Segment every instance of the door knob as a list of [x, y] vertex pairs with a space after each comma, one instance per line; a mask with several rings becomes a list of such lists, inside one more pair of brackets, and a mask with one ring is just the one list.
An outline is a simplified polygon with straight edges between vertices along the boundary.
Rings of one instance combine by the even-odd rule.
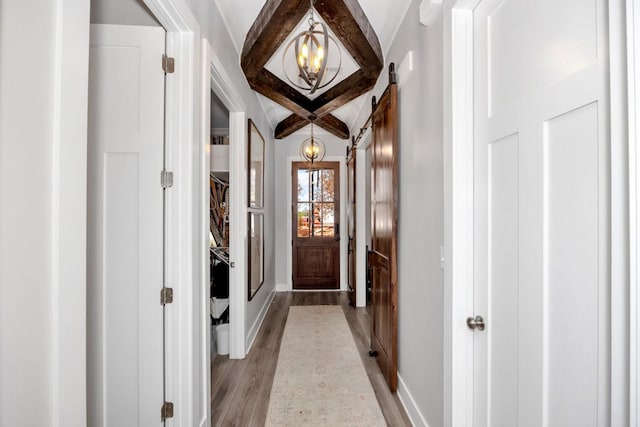
[[470, 328], [468, 329], [482, 331], [485, 329], [485, 324], [483, 318], [479, 315], [474, 318], [470, 316], [467, 320], [467, 326]]

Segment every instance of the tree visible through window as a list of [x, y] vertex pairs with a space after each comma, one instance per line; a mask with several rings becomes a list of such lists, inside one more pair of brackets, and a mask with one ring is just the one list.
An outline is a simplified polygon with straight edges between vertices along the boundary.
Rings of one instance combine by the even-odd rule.
[[331, 169], [318, 169], [298, 169], [298, 212], [297, 231], [298, 237], [334, 237], [335, 220], [334, 215], [335, 210], [334, 187], [334, 171]]

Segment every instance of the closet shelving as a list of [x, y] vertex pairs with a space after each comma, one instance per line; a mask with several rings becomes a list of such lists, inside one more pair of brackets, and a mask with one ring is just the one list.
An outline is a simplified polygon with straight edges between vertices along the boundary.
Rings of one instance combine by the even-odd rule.
[[222, 323], [227, 321], [229, 304], [228, 293], [229, 241], [229, 153], [228, 137], [224, 133], [216, 132], [212, 128], [212, 133], [210, 181], [210, 225], [211, 239], [210, 252], [211, 274], [211, 291], [210, 312], [214, 324]]

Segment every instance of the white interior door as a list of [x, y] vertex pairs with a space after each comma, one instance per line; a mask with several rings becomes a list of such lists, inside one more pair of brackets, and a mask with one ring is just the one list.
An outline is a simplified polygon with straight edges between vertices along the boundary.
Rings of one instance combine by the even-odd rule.
[[487, 329], [474, 332], [474, 426], [606, 426], [609, 414], [609, 212], [609, 132], [607, 2], [603, 0], [481, 0], [474, 10], [474, 315], [483, 316]]
[[163, 401], [163, 308], [160, 303], [160, 293], [163, 286], [163, 190], [159, 181], [163, 166], [164, 88], [164, 73], [161, 67], [166, 35], [162, 28], [107, 25], [91, 25], [89, 90], [88, 206], [88, 425], [93, 426], [147, 426], [162, 425], [160, 412]]

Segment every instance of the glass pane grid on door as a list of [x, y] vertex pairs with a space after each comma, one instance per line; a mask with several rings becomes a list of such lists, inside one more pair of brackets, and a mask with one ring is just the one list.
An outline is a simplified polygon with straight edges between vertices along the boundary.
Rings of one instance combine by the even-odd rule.
[[335, 237], [334, 171], [325, 169], [298, 169], [298, 182], [297, 213], [298, 217], [297, 228], [297, 236], [300, 238], [311, 237]]

